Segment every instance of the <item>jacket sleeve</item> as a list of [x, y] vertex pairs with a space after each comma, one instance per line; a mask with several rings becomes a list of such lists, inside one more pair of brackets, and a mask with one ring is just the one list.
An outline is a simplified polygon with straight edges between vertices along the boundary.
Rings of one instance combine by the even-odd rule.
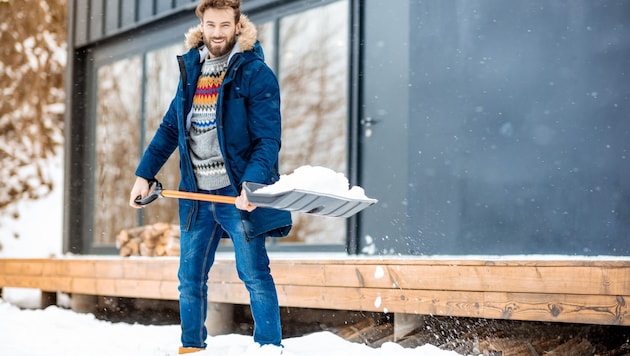
[[281, 144], [281, 129], [280, 96], [278, 81], [275, 75], [265, 64], [259, 66], [249, 82], [250, 87], [249, 91], [250, 95], [247, 104], [247, 127], [251, 144], [251, 155], [239, 184], [239, 187], [244, 182], [252, 182], [270, 184], [273, 177], [278, 175], [278, 156]]
[[[179, 96], [176, 96], [171, 103], [160, 125], [148, 147], [145, 151], [141, 160], [135, 172], [136, 176], [148, 179], [153, 179], [177, 147], [178, 143], [177, 110], [176, 106], [179, 101]], [[182, 92], [178, 88], [178, 93]]]

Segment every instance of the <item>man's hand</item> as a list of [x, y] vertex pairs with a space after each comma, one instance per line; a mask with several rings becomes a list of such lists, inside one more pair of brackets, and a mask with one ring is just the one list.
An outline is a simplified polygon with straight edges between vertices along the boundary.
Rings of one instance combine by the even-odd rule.
[[241, 210], [245, 210], [249, 212], [253, 211], [256, 207], [257, 206], [252, 205], [247, 199], [244, 188], [243, 190], [242, 188], [240, 196], [237, 197], [235, 203], [236, 207]]
[[141, 177], [137, 177], [133, 187], [130, 193], [129, 201], [129, 205], [134, 208], [138, 209], [143, 207], [135, 202], [135, 199], [139, 196], [142, 198], [146, 197], [149, 193], [149, 184], [147, 180]]

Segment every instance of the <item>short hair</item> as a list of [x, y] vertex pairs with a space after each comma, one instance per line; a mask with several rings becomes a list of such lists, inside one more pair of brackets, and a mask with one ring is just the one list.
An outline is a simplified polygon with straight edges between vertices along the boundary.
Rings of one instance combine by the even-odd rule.
[[241, 12], [241, 0], [201, 0], [197, 6], [195, 12], [197, 16], [200, 20], [203, 20], [203, 15], [205, 11], [209, 8], [218, 8], [216, 9], [225, 8], [231, 8], [234, 10], [235, 18], [235, 23], [238, 24], [240, 20]]

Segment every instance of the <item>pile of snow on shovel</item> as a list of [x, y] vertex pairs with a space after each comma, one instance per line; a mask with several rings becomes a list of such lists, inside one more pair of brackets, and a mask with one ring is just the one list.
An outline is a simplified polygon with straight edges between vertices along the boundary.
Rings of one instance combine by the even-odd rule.
[[313, 192], [338, 196], [352, 199], [365, 200], [369, 199], [365, 194], [364, 189], [358, 186], [352, 186], [351, 188], [348, 180], [344, 175], [326, 167], [305, 165], [298, 168], [292, 173], [287, 175], [281, 175], [279, 181], [271, 185], [266, 186], [255, 191], [256, 193], [267, 194], [276, 194], [296, 190], [308, 191]]

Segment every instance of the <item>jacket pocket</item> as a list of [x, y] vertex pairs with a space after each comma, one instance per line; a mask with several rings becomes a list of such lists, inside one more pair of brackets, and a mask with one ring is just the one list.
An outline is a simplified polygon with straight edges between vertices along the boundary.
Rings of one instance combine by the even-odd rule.
[[228, 100], [224, 103], [222, 123], [226, 138], [226, 144], [243, 146], [243, 143], [249, 143], [249, 135], [247, 119], [248, 116], [244, 98], [233, 99]]

